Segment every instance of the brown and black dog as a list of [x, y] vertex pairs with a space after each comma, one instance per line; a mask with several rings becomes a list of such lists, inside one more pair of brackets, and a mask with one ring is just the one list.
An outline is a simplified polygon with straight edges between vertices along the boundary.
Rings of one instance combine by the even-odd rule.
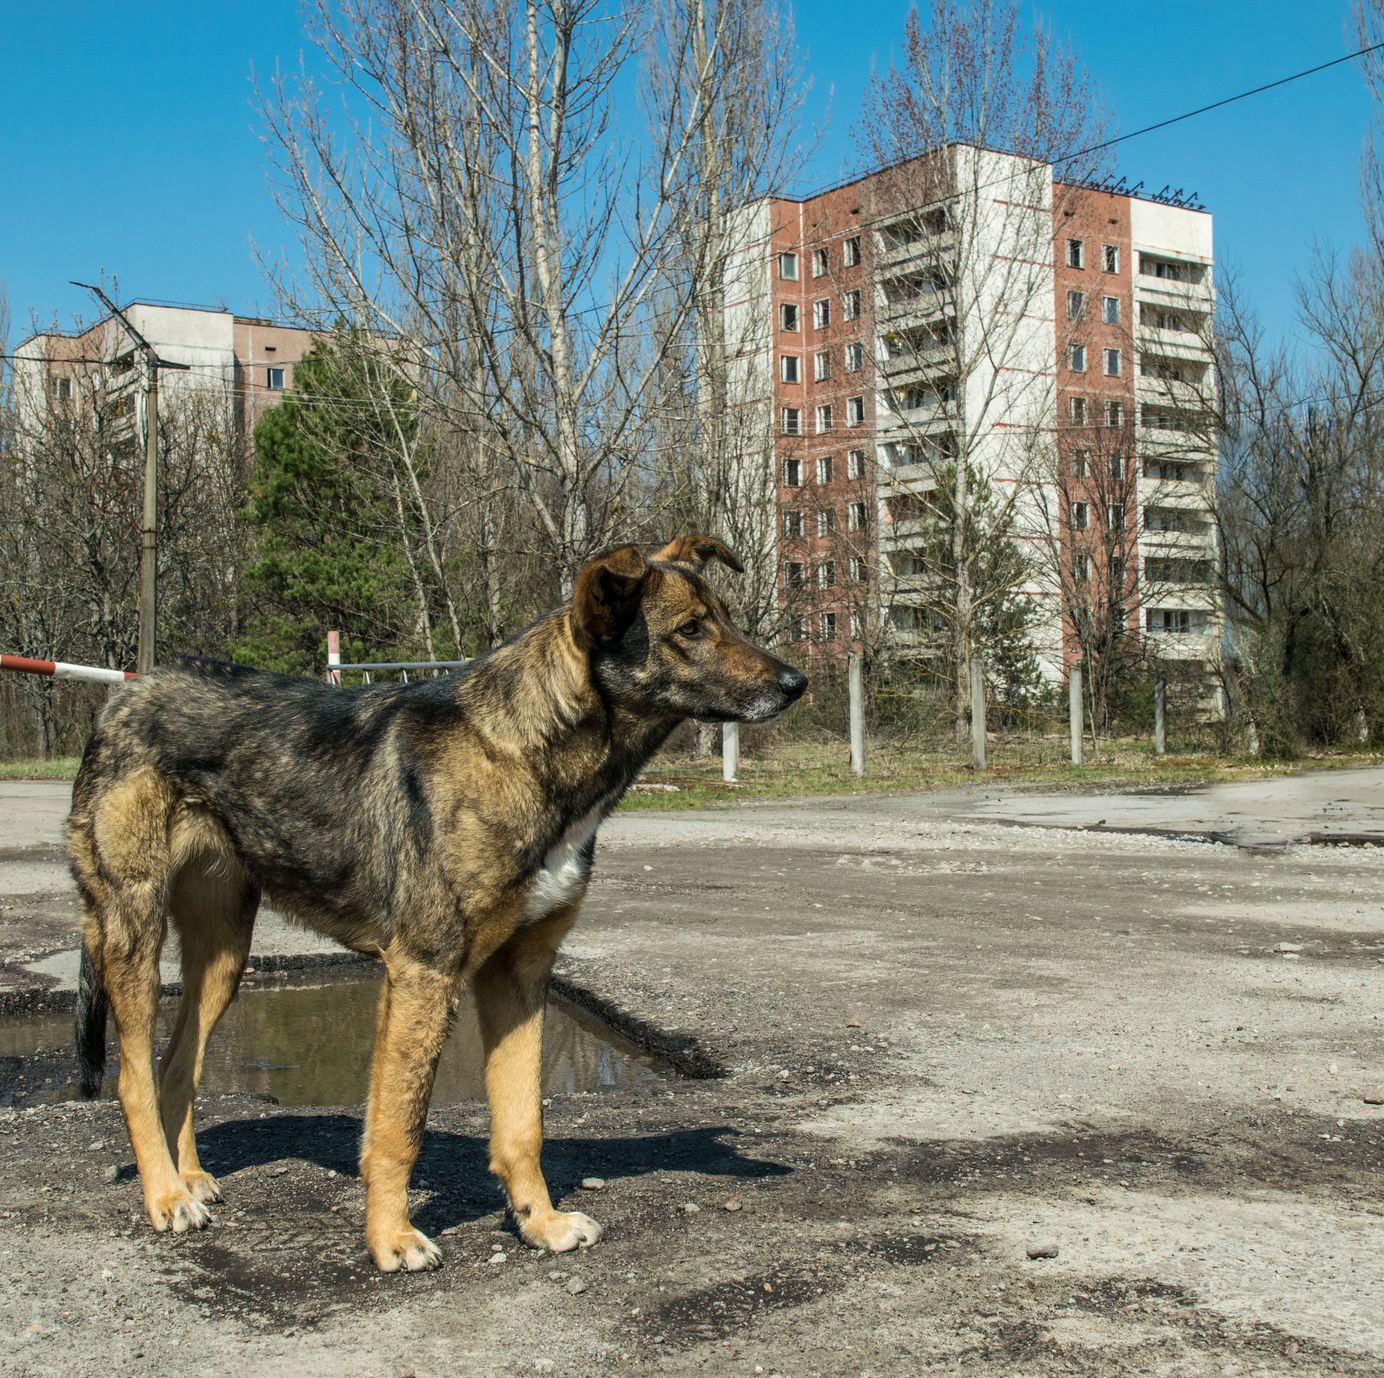
[[[469, 987], [478, 1007], [491, 1116], [491, 1167], [503, 1186], [527, 1244], [560, 1252], [596, 1242], [601, 1228], [585, 1214], [554, 1210], [541, 1170], [540, 1054], [546, 987], [555, 952], [574, 919], [590, 878], [596, 831], [653, 753], [682, 719], [760, 722], [784, 710], [804, 692], [806, 676], [747, 641], [702, 573], [711, 558], [742, 568], [722, 542], [683, 534], [649, 559], [631, 545], [596, 556], [577, 573], [572, 601], [452, 677], [404, 685], [337, 690], [315, 682], [202, 661], [157, 671], [124, 687], [104, 710], [75, 782], [68, 837], [86, 925], [77, 1032], [83, 1094], [96, 1095], [104, 1066], [107, 1006], [114, 1011], [120, 1040], [119, 1093], [153, 1227], [178, 1232], [207, 1225], [219, 1185], [199, 1165], [192, 1110], [208, 1036], [237, 992], [261, 895], [291, 916], [382, 962], [385, 969], [361, 1156], [368, 1250], [380, 1270], [433, 1268], [440, 1250], [408, 1220], [407, 1186], [421, 1142], [435, 1068], [460, 996]], [[156, 1084], [152, 1062], [161, 950], [170, 917], [180, 937], [184, 995]]]

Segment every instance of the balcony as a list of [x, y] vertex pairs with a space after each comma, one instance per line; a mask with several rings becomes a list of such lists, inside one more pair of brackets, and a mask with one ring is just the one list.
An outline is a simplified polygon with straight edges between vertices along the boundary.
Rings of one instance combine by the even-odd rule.
[[932, 374], [953, 364], [955, 360], [955, 348], [944, 340], [917, 348], [904, 348], [895, 353], [889, 353], [887, 345], [881, 353], [878, 368], [885, 377], [894, 380], [916, 375]]
[[877, 415], [877, 430], [879, 434], [930, 434], [942, 429], [953, 429], [959, 421], [959, 410], [955, 402], [932, 404], [893, 410], [881, 399]]
[[1175, 379], [1167, 379], [1141, 372], [1135, 375], [1135, 395], [1141, 405], [1161, 406], [1186, 411], [1204, 411], [1212, 395], [1209, 376], [1201, 383]]

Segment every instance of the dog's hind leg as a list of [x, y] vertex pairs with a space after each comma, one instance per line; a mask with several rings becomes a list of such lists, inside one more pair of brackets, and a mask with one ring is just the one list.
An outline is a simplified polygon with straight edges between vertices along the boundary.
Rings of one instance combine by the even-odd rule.
[[[224, 845], [198, 847], [179, 868], [170, 892], [169, 908], [180, 942], [184, 991], [171, 1040], [160, 1068], [161, 1122], [181, 1179], [198, 1202], [221, 1200], [219, 1185], [200, 1165], [194, 1130], [194, 1105], [208, 1039], [235, 995], [248, 956], [259, 897], [225, 838]], [[175, 853], [186, 849], [177, 845], [183, 840], [175, 833]], [[204, 824], [204, 832], [216, 825]]]
[[371, 1257], [381, 1271], [415, 1271], [440, 1266], [441, 1255], [435, 1244], [409, 1223], [407, 1195], [409, 1179], [421, 1145], [436, 1067], [451, 1024], [459, 987], [458, 977], [402, 955], [385, 952], [386, 977], [382, 992], [361, 1159], [362, 1176], [366, 1187], [366, 1240]]
[[541, 1168], [542, 1124], [541, 1062], [543, 1023], [548, 981], [556, 950], [577, 913], [574, 905], [520, 931], [489, 958], [476, 974], [473, 985], [485, 1052], [486, 1087], [491, 1113], [490, 1167], [505, 1188], [522, 1238], [532, 1247], [563, 1252], [597, 1243], [603, 1233], [599, 1223], [583, 1213], [555, 1211]]
[[143, 1187], [146, 1211], [154, 1228], [178, 1233], [210, 1223], [207, 1208], [194, 1198], [178, 1174], [163, 1131], [152, 1055], [160, 989], [159, 957], [166, 930], [166, 906], [171, 870], [168, 831], [172, 808], [171, 792], [156, 773], [147, 769], [131, 775], [106, 793], [94, 811], [94, 841], [107, 882], [100, 924], [100, 969], [118, 1029], [120, 1046], [119, 1095]]

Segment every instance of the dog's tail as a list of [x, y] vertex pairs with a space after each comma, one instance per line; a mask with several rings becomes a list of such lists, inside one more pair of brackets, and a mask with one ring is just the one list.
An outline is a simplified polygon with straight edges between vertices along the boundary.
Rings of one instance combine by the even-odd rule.
[[92, 956], [88, 945], [84, 943], [81, 954], [74, 1031], [79, 1077], [78, 1084], [80, 1099], [91, 1100], [98, 1096], [104, 1075], [106, 1060], [106, 1038], [109, 1004], [98, 963]]

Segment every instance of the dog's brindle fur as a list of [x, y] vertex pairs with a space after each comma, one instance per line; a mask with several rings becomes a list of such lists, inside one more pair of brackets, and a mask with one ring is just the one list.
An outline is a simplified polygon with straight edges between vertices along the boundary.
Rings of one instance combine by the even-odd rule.
[[[597, 1241], [601, 1228], [585, 1214], [554, 1210], [541, 1171], [540, 1049], [546, 986], [554, 955], [586, 892], [596, 829], [674, 726], [687, 717], [749, 722], [771, 717], [799, 697], [807, 680], [739, 634], [702, 572], [710, 557], [741, 568], [720, 541], [681, 535], [649, 560], [631, 545], [599, 555], [578, 572], [572, 601], [455, 676], [407, 685], [335, 690], [311, 681], [200, 661], [154, 672], [120, 690], [102, 715], [75, 782], [68, 836], [85, 919], [84, 975], [77, 1027], [84, 1093], [96, 1094], [104, 1063], [105, 997], [116, 1015], [121, 1047], [119, 1091], [153, 1227], [178, 1232], [206, 1225], [220, 1188], [198, 1163], [192, 1109], [208, 1036], [236, 993], [261, 895], [282, 911], [385, 965], [361, 1157], [368, 1250], [381, 1270], [436, 1267], [440, 1251], [408, 1221], [407, 1184], [419, 1150], [435, 1068], [462, 989], [471, 987], [478, 1007], [492, 1120], [491, 1160], [526, 1243], [560, 1252]], [[156, 1086], [152, 1064], [161, 949], [169, 916], [179, 933], [185, 992]]]

